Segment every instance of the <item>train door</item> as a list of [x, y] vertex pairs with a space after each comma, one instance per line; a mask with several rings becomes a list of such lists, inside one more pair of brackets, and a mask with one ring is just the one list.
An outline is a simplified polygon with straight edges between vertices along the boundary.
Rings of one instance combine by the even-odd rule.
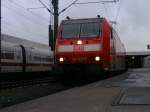
[[26, 58], [27, 56], [26, 61], [26, 70], [27, 72], [31, 72], [34, 71], [34, 66], [35, 62], [34, 64], [35, 60], [34, 62], [34, 56], [35, 54], [33, 48], [27, 47], [26, 48]]
[[26, 51], [24, 46], [22, 45], [19, 46], [22, 48], [22, 63], [23, 61], [22, 66], [22, 71], [25, 72], [26, 72]]
[[18, 46], [14, 45], [14, 61], [16, 64], [16, 68], [15, 66], [16, 72], [22, 72], [22, 62], [23, 64], [22, 57], [22, 52], [20, 51], [22, 51], [21, 47], [17, 45]]

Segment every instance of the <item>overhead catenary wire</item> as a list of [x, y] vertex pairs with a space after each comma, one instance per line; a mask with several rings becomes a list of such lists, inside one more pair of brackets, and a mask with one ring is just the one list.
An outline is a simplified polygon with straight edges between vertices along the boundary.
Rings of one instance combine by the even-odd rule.
[[67, 6], [69, 7], [64, 8], [60, 13], [65, 11], [67, 9], [73, 5], [82, 5], [86, 4], [84, 5], [89, 4], [99, 4], [100, 3], [104, 5], [104, 9], [107, 16], [109, 17], [109, 15], [107, 9], [105, 5], [107, 3], [116, 3], [120, 1], [118, 0], [105, 0], [101, 1], [89, 2], [91, 1], [87, 2], [76, 2], [79, 0], [75, 0], [74, 2], [69, 5]]
[[86, 4], [96, 4], [103, 3], [101, 4], [108, 3], [115, 3], [119, 1], [120, 0], [106, 0], [108, 1], [103, 1], [91, 2], [78, 2], [74, 4], [81, 4], [79, 5]]
[[111, 23], [112, 23], [114, 28], [115, 28], [118, 22], [117, 23], [118, 20], [120, 11], [122, 6], [122, 1], [124, 0], [120, 0], [120, 2], [116, 11], [116, 15], [114, 17], [114, 21], [111, 21]]
[[44, 8], [46, 7], [36, 7], [34, 8], [27, 8], [27, 10], [37, 9]]
[[[54, 24], [53, 26], [54, 22], [53, 14], [50, 13], [50, 17], [49, 22], [52, 28], [53, 28]], [[50, 5], [49, 6], [49, 7], [52, 12], [54, 8], [52, 4], [52, 0], [49, 0]]]
[[43, 27], [43, 24], [32, 19], [31, 19], [23, 13], [21, 13], [9, 7], [8, 6], [3, 4], [3, 7], [7, 8], [7, 9], [16, 14], [22, 17], [27, 20], [31, 23], [33, 24], [33, 23], [40, 26], [42, 25]]
[[[44, 17], [37, 14], [31, 11], [27, 10], [27, 8], [23, 6], [19, 1], [19, 3], [13, 0], [10, 2], [9, 0], [9, 3], [5, 1], [3, 2], [2, 7], [3, 11], [8, 10], [9, 14], [10, 15], [14, 15], [12, 17], [12, 19], [9, 19], [8, 18], [9, 16], [8, 17], [6, 13], [2, 13], [5, 14], [1, 16], [3, 16], [3, 20], [1, 21], [2, 27], [2, 31], [6, 33], [8, 32], [9, 33], [17, 35], [19, 34], [20, 35], [25, 35], [27, 37], [38, 37], [38, 39], [41, 39], [46, 41], [44, 42], [48, 41], [46, 39], [48, 38], [47, 31], [47, 23], [48, 19], [44, 18]], [[15, 20], [13, 21], [18, 21], [17, 23], [13, 22], [10, 21], [13, 20], [11, 21]], [[39, 32], [39, 29], [43, 31], [41, 32]], [[24, 23], [27, 23], [25, 26]], [[43, 21], [42, 23], [40, 22]], [[22, 22], [23, 24], [20, 23]], [[16, 13], [16, 17], [15, 15]], [[8, 21], [6, 20], [8, 19]], [[46, 19], [47, 21], [45, 21]], [[44, 25], [43, 23], [44, 21]], [[32, 28], [33, 27], [35, 28]], [[43, 28], [45, 29], [42, 29]]]
[[59, 14], [63, 13], [65, 11], [73, 5], [77, 5], [88, 4], [92, 4], [103, 3], [101, 4], [110, 3], [115, 3], [119, 1], [120, 0], [109, 0], [105, 1], [91, 2], [77, 2], [80, 0], [75, 0], [65, 8], [60, 11]]
[[106, 4], [103, 4], [105, 12], [107, 17], [109, 18], [108, 10], [107, 9], [105, 5]]
[[[3, 24], [1, 25], [4, 25], [7, 24], [7, 28], [9, 28], [10, 30], [10, 28], [14, 30], [18, 29], [17, 30], [17, 31], [31, 34], [34, 35], [32, 34], [39, 36], [37, 37], [45, 37], [45, 36], [37, 32], [34, 32], [30, 30], [31, 31], [21, 28], [23, 27], [19, 28], [18, 27], [18, 26], [11, 23], [3, 19], [2, 18], [2, 22]], [[40, 38], [42, 39], [44, 38]], [[5, 23], [6, 24], [4, 24], [4, 23]]]
[[123, 2], [123, 0], [120, 0], [120, 3], [117, 10], [115, 20], [116, 22], [118, 19], [119, 15]]
[[[76, 4], [77, 1], [79, 1], [79, 0], [74, 0], [72, 3], [67, 6], [66, 8], [63, 9], [58, 14], [59, 15], [71, 7], [72, 5]], [[49, 9], [43, 2], [40, 0], [39, 1], [43, 5], [44, 8], [46, 8], [48, 10], [48, 12], [50, 12], [51, 14], [54, 15], [54, 12], [52, 12], [52, 10]], [[37, 8], [34, 8], [34, 9], [38, 9], [38, 7]], [[33, 8], [32, 9], [33, 9]]]
[[[74, 5], [74, 4], [91, 4], [91, 3], [103, 3], [105, 5], [105, 3], [114, 3], [114, 2], [117, 2], [118, 0], [107, 0], [107, 1], [98, 1], [98, 2], [85, 2], [86, 3], [78, 2], [78, 0], [75, 0], [65, 8], [61, 10], [61, 11], [58, 13], [61, 14], [62, 12], [66, 11], [68, 8], [70, 8], [72, 5]], [[47, 5], [45, 5], [45, 3], [42, 2], [42, 0], [38, 0], [43, 5], [43, 7], [38, 7], [38, 8], [46, 8], [51, 14], [55, 14], [52, 11], [52, 10], [47, 7]], [[39, 22], [37, 23], [25, 15], [21, 13], [21, 14], [17, 14], [27, 19], [27, 20], [29, 20], [29, 21], [33, 21], [34, 23], [36, 23], [36, 24], [41, 24]], [[26, 11], [28, 11], [31, 12], [33, 14], [31, 11], [29, 11], [28, 9], [17, 3], [12, 0], [12, 2], [19, 6], [20, 5], [20, 7], [21, 7], [27, 10]], [[117, 19], [118, 17], [116, 16]], [[17, 11], [17, 13], [19, 12]], [[16, 13], [15, 11], [14, 11]], [[104, 6], [105, 7], [105, 6]], [[8, 8], [8, 7], [7, 7]], [[105, 8], [106, 9], [106, 8]], [[107, 11], [106, 11], [107, 12]], [[118, 11], [119, 12], [119, 11]], [[35, 14], [34, 15], [35, 15]], [[118, 14], [117, 14], [118, 15]], [[25, 17], [26, 16], [26, 17]]]
[[[18, 3], [12, 0], [10, 3], [12, 3], [17, 6], [25, 10], [26, 11], [30, 12], [31, 14], [37, 17], [39, 17], [45, 20], [44, 22], [48, 20], [42, 16], [39, 15], [32, 12], [33, 11], [28, 10], [28, 8], [26, 8]], [[38, 7], [41, 8], [43, 7]]]
[[[37, 0], [41, 3], [39, 4], [42, 4], [43, 7], [39, 7], [29, 8], [26, 9], [29, 10], [38, 9], [43, 8], [47, 9], [47, 10], [50, 14], [54, 15], [54, 14], [53, 10], [48, 8], [45, 4], [45, 2], [44, 4], [41, 0]], [[51, 4], [50, 5], [51, 7]]]
[[[112, 21], [108, 21], [112, 24], [112, 26], [117, 24], [117, 20], [119, 16], [119, 14], [121, 7], [121, 2], [119, 2], [121, 0], [117, 0], [114, 2], [118, 2], [119, 5], [118, 6], [117, 11], [116, 9], [116, 14], [114, 14], [114, 19]], [[109, 17], [110, 13], [109, 15], [106, 5], [105, 7], [105, 3], [103, 3], [105, 12], [109, 19]]]
[[[17, 33], [15, 32], [20, 32], [20, 30], [19, 29], [15, 29], [11, 27], [9, 27], [5, 25], [4, 28], [6, 28], [2, 30], [3, 32], [2, 33], [11, 35], [14, 36], [12, 35], [19, 37], [19, 38], [23, 38], [29, 40], [37, 42], [38, 40], [39, 43], [43, 43], [48, 44], [47, 41], [47, 37], [43, 38], [43, 37], [41, 38], [42, 37], [38, 37], [35, 41], [35, 39], [33, 39], [39, 35], [36, 36], [35, 34], [34, 36], [30, 33], [25, 32]], [[5, 30], [6, 29], [8, 30]], [[8, 33], [8, 31], [9, 31], [9, 32]], [[42, 40], [44, 41], [41, 41]]]
[[[7, 26], [9, 25], [11, 24], [6, 23], [7, 25], [3, 26], [5, 28], [5, 29], [4, 29], [2, 29], [3, 33], [6, 33], [4, 32], [8, 33], [18, 35], [20, 35], [15, 33], [15, 32], [19, 32], [23, 30], [19, 29], [17, 29], [13, 27], [9, 27]], [[34, 37], [32, 34], [34, 33], [31, 33], [27, 32], [29, 33], [25, 32], [20, 33], [24, 35], [23, 37], [26, 37], [24, 38], [29, 37]], [[45, 38], [41, 37], [43, 38], [40, 38], [40, 37], [37, 39], [41, 39], [47, 41], [46, 40], [47, 37]], [[13, 31], [13, 33], [11, 32], [10, 31]], [[39, 36], [38, 34], [36, 37]], [[7, 29], [8, 30], [5, 30], [6, 29]], [[9, 33], [8, 31], [9, 30]]]
[[71, 7], [72, 5], [76, 4], [77, 1], [79, 1], [79, 0], [75, 0], [65, 8], [60, 11], [59, 14], [63, 13], [65, 11]]
[[[41, 3], [39, 4], [42, 4], [42, 7], [35, 7], [27, 8], [28, 11], [38, 9], [42, 9], [43, 8], [47, 9], [47, 11], [51, 14], [50, 17], [50, 23], [52, 23], [52, 20], [51, 15], [54, 15], [53, 8], [54, 7], [50, 7], [53, 5], [49, 4], [50, 8], [50, 9], [45, 5], [46, 4], [41, 1], [42, 0], [37, 0]], [[52, 0], [50, 0], [50, 3], [52, 3]]]
[[44, 7], [48, 10], [47, 11], [53, 15], [54, 15], [54, 12], [51, 11], [41, 0], [38, 0], [43, 6]]

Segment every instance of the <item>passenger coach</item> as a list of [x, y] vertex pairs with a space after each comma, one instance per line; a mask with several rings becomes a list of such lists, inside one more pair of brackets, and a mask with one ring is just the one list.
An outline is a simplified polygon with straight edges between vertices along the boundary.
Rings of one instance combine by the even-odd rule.
[[54, 65], [54, 57], [53, 53], [49, 47], [45, 48], [46, 49], [42, 49], [35, 47], [30, 47], [23, 45], [22, 45], [15, 43], [8, 42], [2, 41], [1, 50], [1, 54], [0, 61], [1, 59], [0, 73], [12, 73], [29, 72], [41, 72], [52, 71], [52, 69]]

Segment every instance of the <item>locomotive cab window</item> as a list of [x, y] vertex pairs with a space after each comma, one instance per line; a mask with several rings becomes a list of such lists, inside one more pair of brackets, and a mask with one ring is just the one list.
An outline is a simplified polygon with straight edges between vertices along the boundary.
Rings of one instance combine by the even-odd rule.
[[66, 24], [62, 26], [62, 38], [74, 38], [78, 36], [79, 36], [80, 28], [80, 24]]
[[100, 27], [99, 23], [85, 23], [81, 25], [81, 28], [80, 37], [92, 37], [99, 36], [100, 28]]
[[75, 23], [67, 24], [63, 24], [62, 27], [61, 37], [64, 38], [77, 38], [82, 37], [80, 38], [85, 37], [95, 37], [100, 35], [100, 24], [96, 22], [89, 22], [87, 23]]

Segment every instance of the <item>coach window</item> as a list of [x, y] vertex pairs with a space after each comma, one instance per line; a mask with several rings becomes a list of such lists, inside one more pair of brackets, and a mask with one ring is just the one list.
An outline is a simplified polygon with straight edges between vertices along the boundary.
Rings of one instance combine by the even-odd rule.
[[20, 59], [20, 54], [17, 54], [17, 59]]
[[30, 53], [29, 55], [29, 59], [31, 62], [32, 58], [32, 55]]
[[46, 57], [41, 57], [41, 61], [44, 62], [46, 62]]
[[6, 52], [4, 53], [3, 51], [2, 55], [2, 59], [14, 59], [14, 53]]
[[48, 58], [47, 58], [49, 62], [52, 62], [53, 60], [53, 58], [49, 56]]
[[5, 53], [3, 51], [1, 54], [1, 58], [4, 59], [5, 59]]
[[6, 53], [5, 55], [6, 59], [14, 59], [14, 53]]
[[20, 50], [16, 49], [15, 50], [15, 55], [17, 60], [20, 60]]
[[15, 53], [16, 55], [17, 60], [20, 60], [21, 59], [20, 54], [20, 50], [19, 50]]
[[41, 57], [35, 56], [34, 55], [34, 60], [37, 61], [41, 62]]

